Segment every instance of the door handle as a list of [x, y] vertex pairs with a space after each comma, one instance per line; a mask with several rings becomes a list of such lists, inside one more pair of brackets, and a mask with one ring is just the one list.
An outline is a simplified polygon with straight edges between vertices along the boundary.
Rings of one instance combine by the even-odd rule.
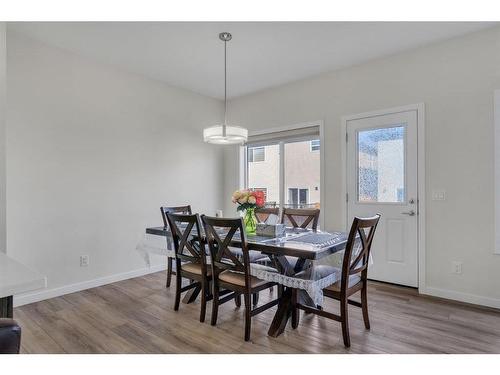
[[411, 216], [415, 216], [416, 214], [417, 213], [413, 210], [411, 210], [407, 212], [403, 212], [401, 213], [407, 215]]

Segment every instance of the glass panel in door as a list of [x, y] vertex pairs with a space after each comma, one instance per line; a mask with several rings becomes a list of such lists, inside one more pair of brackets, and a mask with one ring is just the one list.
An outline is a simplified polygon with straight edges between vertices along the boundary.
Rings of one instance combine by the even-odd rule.
[[357, 152], [358, 196], [357, 198], [360, 203], [400, 203], [405, 202], [405, 150], [406, 126], [396, 126], [376, 129], [359, 130], [357, 133]]

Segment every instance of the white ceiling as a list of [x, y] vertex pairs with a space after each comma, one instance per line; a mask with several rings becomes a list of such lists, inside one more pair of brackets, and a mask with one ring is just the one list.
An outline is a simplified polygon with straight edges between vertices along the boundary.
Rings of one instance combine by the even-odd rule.
[[446, 22], [431, 23], [427, 22], [377, 22], [239, 22], [204, 23], [200, 22], [181, 23], [175, 22], [87, 22], [83, 23], [27, 22], [23, 23], [9, 23], [8, 28], [39, 40], [90, 58], [206, 95], [219, 98], [223, 97], [223, 43], [217, 38], [220, 31], [230, 31], [234, 38], [228, 45], [228, 96], [235, 97], [340, 68], [353, 65], [492, 26], [496, 23]]

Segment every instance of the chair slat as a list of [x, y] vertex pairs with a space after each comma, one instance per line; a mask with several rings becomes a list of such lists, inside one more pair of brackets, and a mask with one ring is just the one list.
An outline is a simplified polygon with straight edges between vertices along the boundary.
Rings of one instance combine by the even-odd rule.
[[[310, 225], [312, 230], [317, 230], [317, 227], [319, 219], [320, 209], [300, 209], [284, 208], [282, 216], [282, 223], [290, 222], [291, 225], [296, 228], [301, 228], [305, 229]], [[300, 224], [296, 221], [300, 218], [302, 221]]]

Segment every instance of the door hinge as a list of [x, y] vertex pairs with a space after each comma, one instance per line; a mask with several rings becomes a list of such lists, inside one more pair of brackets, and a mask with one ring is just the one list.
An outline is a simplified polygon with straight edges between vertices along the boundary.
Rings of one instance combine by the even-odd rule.
[[348, 134], [346, 131], [345, 138], [347, 144], [348, 141]]
[[346, 193], [346, 202], [348, 202], [348, 193]]

